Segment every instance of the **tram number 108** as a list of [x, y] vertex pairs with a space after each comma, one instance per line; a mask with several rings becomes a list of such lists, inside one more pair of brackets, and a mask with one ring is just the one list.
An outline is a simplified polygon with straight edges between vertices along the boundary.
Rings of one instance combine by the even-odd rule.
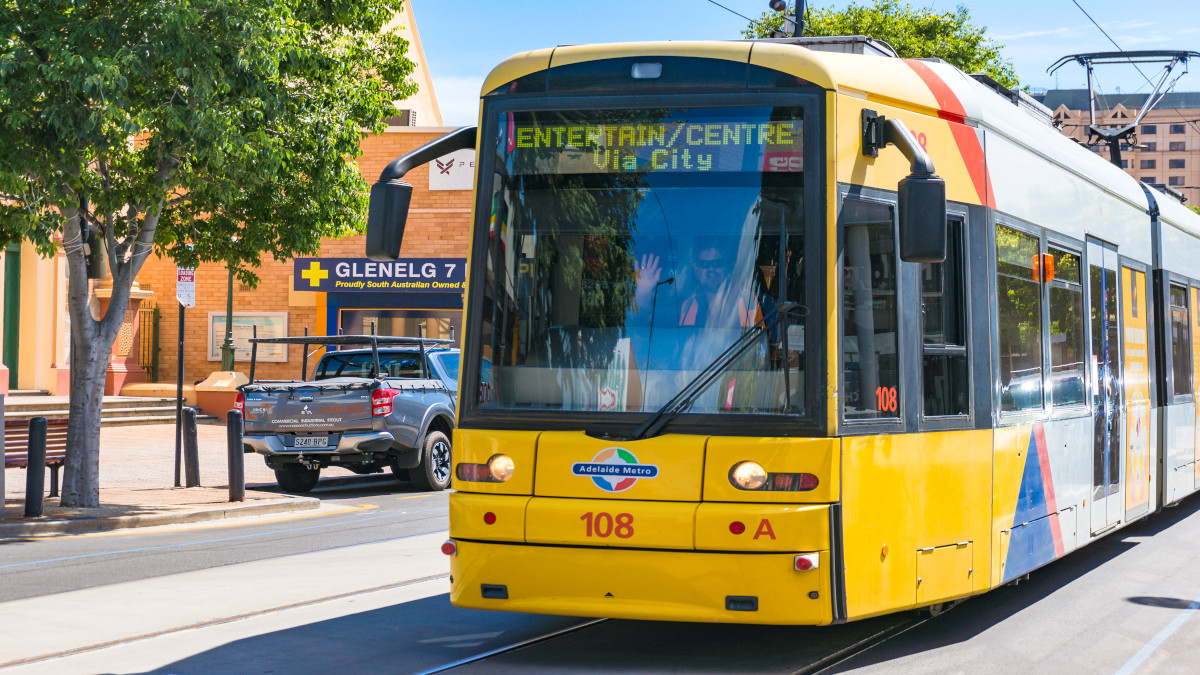
[[893, 412], [897, 411], [898, 405], [898, 396], [896, 387], [877, 387], [876, 392], [877, 410], [887, 412]]
[[580, 519], [586, 524], [586, 537], [592, 537], [607, 538], [613, 535], [622, 539], [627, 539], [634, 535], [633, 522], [633, 516], [628, 513], [621, 513], [614, 515], [606, 512], [588, 513], [583, 514]]

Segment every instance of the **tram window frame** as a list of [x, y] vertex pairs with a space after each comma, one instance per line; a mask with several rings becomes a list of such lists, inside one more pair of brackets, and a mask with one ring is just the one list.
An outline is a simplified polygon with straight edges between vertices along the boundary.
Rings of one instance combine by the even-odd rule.
[[901, 262], [899, 256], [896, 194], [877, 190], [857, 187], [852, 191], [841, 191], [839, 202], [837, 234], [839, 257], [838, 264], [839, 276], [837, 300], [839, 308], [844, 308], [846, 287], [845, 268], [846, 261], [845, 226], [842, 220], [847, 202], [854, 201], [873, 207], [881, 207], [889, 210], [892, 250], [889, 256], [894, 270], [894, 304], [896, 377], [895, 395], [887, 411], [892, 415], [856, 416], [846, 407], [850, 389], [845, 365], [847, 312], [839, 311], [837, 358], [842, 365], [840, 369], [838, 413], [840, 428], [859, 433], [903, 431], [906, 417], [907, 387], [903, 386], [909, 369], [905, 366], [908, 328], [901, 301], [908, 292], [907, 272], [913, 265]]
[[[923, 263], [918, 265], [916, 289], [918, 306], [920, 310], [917, 325], [920, 349], [920, 417], [923, 428], [959, 427], [971, 420], [974, 407], [970, 350], [971, 330], [970, 282], [967, 214], [951, 212], [947, 218], [947, 259], [941, 263]], [[956, 388], [965, 399], [965, 408], [959, 412], [940, 414], [927, 414], [928, 399], [926, 395], [927, 373], [932, 359], [961, 359], [961, 377]], [[927, 274], [935, 265], [941, 274], [941, 304], [942, 338], [940, 342], [931, 341], [927, 323], [930, 317], [926, 298], [925, 285]], [[947, 279], [945, 271], [951, 269], [956, 279]], [[948, 325], [957, 322], [952, 336]]]
[[[1085, 284], [1087, 269], [1082, 246], [1076, 243], [1068, 243], [1057, 238], [1046, 237], [1044, 251], [1054, 258], [1055, 274], [1053, 279], [1042, 282], [1045, 289], [1044, 307], [1045, 359], [1049, 375], [1048, 382], [1045, 386], [1046, 403], [1054, 416], [1078, 416], [1079, 412], [1088, 410], [1088, 374], [1087, 363], [1090, 347], [1088, 328], [1090, 307], [1087, 303]], [[1071, 292], [1078, 302], [1079, 314], [1076, 328], [1079, 341], [1079, 350], [1082, 360], [1078, 372], [1081, 377], [1082, 388], [1081, 397], [1078, 402], [1061, 403], [1055, 399], [1055, 363], [1053, 326], [1056, 315], [1054, 302], [1055, 290]], [[1058, 254], [1069, 254], [1077, 259], [1077, 268], [1074, 282], [1060, 275]]]
[[[1194, 338], [1192, 334], [1191, 316], [1194, 308], [1191, 307], [1191, 284], [1188, 279], [1169, 273], [1166, 280], [1167, 333], [1169, 341], [1169, 354], [1163, 354], [1169, 361], [1169, 386], [1168, 391], [1172, 403], [1185, 403], [1193, 400], [1193, 351], [1192, 342]], [[1181, 333], [1186, 342], [1183, 358], [1183, 371], [1186, 381], [1186, 390], [1182, 391], [1178, 368], [1181, 364], [1177, 356], [1177, 338]], [[1183, 330], [1180, 334], [1176, 332], [1176, 308], [1183, 309]], [[1182, 289], [1184, 306], [1174, 305], [1174, 289]]]
[[[1028, 407], [1005, 409], [1003, 398], [1004, 376], [1001, 348], [1001, 335], [997, 333], [993, 354], [995, 361], [994, 371], [995, 383], [995, 409], [1004, 420], [1014, 419], [1023, 421], [1032, 418], [1045, 418], [1048, 407], [1046, 373], [1048, 365], [1047, 342], [1047, 285], [1039, 279], [1030, 279], [1037, 287], [1036, 295], [1038, 306], [1032, 316], [1036, 316], [1038, 323], [1036, 339], [1029, 344], [1036, 344], [1039, 351], [1036, 359], [1040, 388], [1038, 393], [1040, 404]], [[991, 250], [989, 255], [995, 266], [992, 279], [996, 293], [993, 314], [996, 330], [1002, 330], [1004, 325], [1000, 312], [1001, 277], [1005, 277], [1018, 281], [1026, 281], [1016, 274], [1002, 272], [997, 237], [999, 227], [1010, 230], [1021, 236], [1033, 238], [1038, 256], [1044, 254], [1046, 249], [1046, 238], [1041, 229], [1022, 224], [1014, 218], [995, 218], [991, 224], [989, 240]], [[1027, 379], [1034, 379], [1031, 373]], [[1013, 380], [1010, 373], [1009, 384]]]

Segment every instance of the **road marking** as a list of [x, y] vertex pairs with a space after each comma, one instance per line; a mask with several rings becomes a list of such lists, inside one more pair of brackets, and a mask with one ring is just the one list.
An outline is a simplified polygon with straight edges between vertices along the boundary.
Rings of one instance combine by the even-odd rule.
[[[88, 554], [10, 564], [6, 565], [0, 565], [0, 570], [50, 563], [107, 556], [201, 545], [245, 539], [278, 534], [291, 533], [347, 525], [343, 522], [339, 522], [298, 528], [293, 528], [207, 540], [121, 550]], [[428, 509], [430, 510], [410, 511], [361, 518], [353, 522], [358, 523], [403, 515], [433, 511], [444, 511], [444, 509]], [[400, 539], [408, 537], [398, 537], [385, 540]]]
[[188, 527], [174, 528], [170, 526], [156, 526], [152, 528], [129, 528], [117, 531], [58, 536], [51, 535], [2, 540], [8, 542], [18, 542], [55, 541], [68, 539], [122, 536], [180, 532], [229, 527], [274, 523], [321, 516], [336, 515], [378, 508], [378, 505], [364, 504], [350, 508], [312, 513], [305, 513], [289, 516], [243, 522], [226, 522]]
[[366, 589], [351, 591], [307, 601], [303, 601], [290, 604], [197, 623], [181, 627], [173, 628], [63, 651], [0, 664], [0, 668], [5, 668], [44, 661], [148, 639], [182, 631], [208, 627], [293, 609], [300, 608], [349, 597], [435, 581], [449, 577], [448, 572], [405, 581], [391, 583]]
[[1183, 625], [1200, 606], [1200, 597], [1197, 597], [1151, 640], [1117, 671], [1115, 675], [1130, 675], [1175, 632]]

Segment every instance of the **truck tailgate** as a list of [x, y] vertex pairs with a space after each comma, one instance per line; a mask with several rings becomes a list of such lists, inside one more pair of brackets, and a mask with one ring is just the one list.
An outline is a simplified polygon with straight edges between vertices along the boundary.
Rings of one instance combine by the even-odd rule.
[[360, 431], [372, 429], [371, 392], [377, 385], [347, 378], [301, 383], [268, 383], [249, 385], [244, 389], [245, 403], [245, 430], [247, 434], [278, 433], [298, 433]]

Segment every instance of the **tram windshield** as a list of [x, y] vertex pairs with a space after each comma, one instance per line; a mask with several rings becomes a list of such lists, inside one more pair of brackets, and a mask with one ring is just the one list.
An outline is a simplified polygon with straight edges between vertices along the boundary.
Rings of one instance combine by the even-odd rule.
[[[525, 409], [636, 413], [656, 411], [746, 331], [758, 331], [757, 340], [697, 397], [688, 412], [805, 414], [805, 347], [803, 110], [798, 107], [725, 107], [500, 113], [494, 138], [495, 168], [490, 180], [491, 219], [486, 251], [486, 277], [474, 287], [484, 292], [480, 357], [491, 364], [482, 374], [475, 405], [481, 409]], [[782, 302], [797, 303], [786, 321], [773, 321]]]

